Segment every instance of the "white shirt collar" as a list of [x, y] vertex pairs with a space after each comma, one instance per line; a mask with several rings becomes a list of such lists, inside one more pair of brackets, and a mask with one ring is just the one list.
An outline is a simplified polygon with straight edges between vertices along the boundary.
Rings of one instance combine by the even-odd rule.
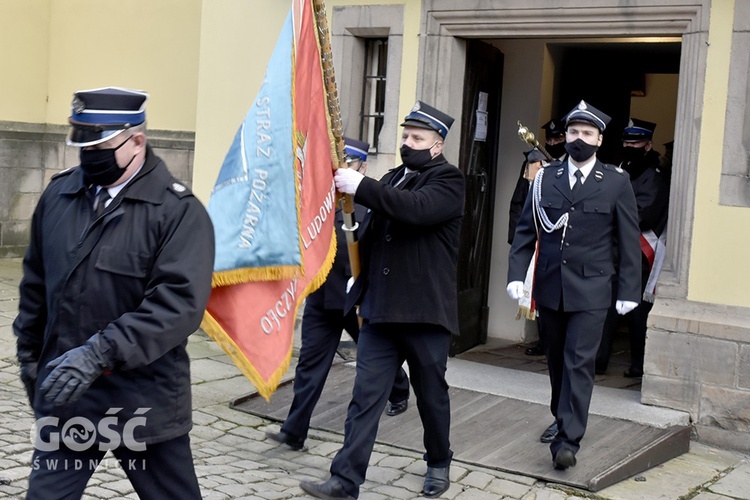
[[574, 165], [569, 157], [568, 162], [568, 173], [571, 190], [576, 181], [576, 178], [574, 174], [575, 170], [580, 170], [584, 176], [581, 179], [582, 184], [584, 183], [591, 172], [596, 162], [596, 156], [594, 155], [591, 160], [579, 168]]

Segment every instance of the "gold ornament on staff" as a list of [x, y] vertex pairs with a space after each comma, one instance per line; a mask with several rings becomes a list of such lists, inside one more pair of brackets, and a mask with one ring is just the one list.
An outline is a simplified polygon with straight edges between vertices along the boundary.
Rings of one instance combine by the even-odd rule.
[[522, 125], [520, 121], [518, 121], [518, 135], [521, 140], [535, 147], [545, 155], [547, 161], [554, 161], [554, 159], [544, 148], [538, 141], [533, 133], [526, 127]]

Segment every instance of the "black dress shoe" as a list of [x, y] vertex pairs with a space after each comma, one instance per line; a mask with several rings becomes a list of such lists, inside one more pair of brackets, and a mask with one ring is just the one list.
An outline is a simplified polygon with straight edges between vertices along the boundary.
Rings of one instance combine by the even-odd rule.
[[301, 489], [313, 497], [325, 499], [352, 499], [356, 498], [348, 494], [339, 480], [335, 477], [331, 477], [327, 481], [320, 483], [315, 483], [311, 481], [304, 480], [300, 482]]
[[391, 416], [395, 416], [405, 412], [408, 407], [408, 399], [404, 400], [396, 403], [388, 402], [386, 410], [386, 415]]
[[544, 350], [543, 350], [538, 344], [533, 347], [528, 348], [525, 350], [525, 354], [531, 356], [541, 356], [545, 354]]
[[576, 461], [575, 454], [571, 449], [563, 448], [557, 452], [553, 460], [554, 468], [560, 470], [564, 470], [568, 468], [576, 465]]
[[294, 450], [301, 450], [304, 445], [304, 440], [291, 435], [283, 431], [276, 433], [271, 432], [267, 430], [266, 436], [270, 439], [280, 444], [285, 444]]
[[558, 427], [556, 421], [551, 425], [544, 431], [540, 437], [540, 442], [545, 443], [549, 443], [553, 441], [558, 433]]
[[422, 493], [425, 497], [436, 497], [447, 491], [450, 485], [449, 471], [449, 467], [438, 468], [428, 466]]
[[623, 374], [625, 378], [639, 378], [643, 376], [643, 370], [639, 369], [635, 369], [631, 367], [631, 368], [626, 369]]

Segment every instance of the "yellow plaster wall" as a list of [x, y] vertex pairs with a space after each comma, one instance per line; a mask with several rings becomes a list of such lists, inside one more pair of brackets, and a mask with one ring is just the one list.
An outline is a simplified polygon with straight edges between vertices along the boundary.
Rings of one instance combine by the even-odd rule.
[[48, 0], [50, 9], [48, 90], [49, 100], [45, 120], [50, 124], [67, 124], [73, 91], [106, 86], [119, 86], [141, 89], [151, 93], [147, 111], [149, 128], [192, 132], [195, 128], [195, 105], [197, 97], [198, 58], [202, 0], [131, 0], [127, 2], [107, 2], [99, 0]]
[[694, 228], [692, 242], [688, 299], [696, 301], [750, 307], [750, 289], [746, 286], [750, 279], [750, 266], [746, 265], [749, 246], [746, 228], [750, 226], [750, 208], [719, 206], [719, 195], [724, 137], [724, 122], [726, 110], [730, 63], [730, 52], [733, 22], [734, 0], [716, 0], [712, 2], [703, 111], [696, 192]]
[[[204, 2], [202, 19], [196, 136], [193, 189], [202, 202], [207, 203], [221, 164], [240, 124], [260, 88], [267, 63], [272, 53], [282, 26], [291, 5], [291, 1], [268, 0], [226, 0], [219, 2]], [[421, 0], [327, 0], [325, 4], [330, 25], [333, 7], [347, 5], [405, 5], [405, 26], [402, 76], [400, 87], [399, 116], [406, 115], [414, 104], [416, 88], [418, 52], [418, 31]]]
[[3, 102], [0, 106], [0, 120], [32, 123], [44, 121], [46, 109], [49, 33], [49, 0], [3, 0], [0, 4], [0, 70], [3, 74], [0, 78], [0, 93], [3, 97]]

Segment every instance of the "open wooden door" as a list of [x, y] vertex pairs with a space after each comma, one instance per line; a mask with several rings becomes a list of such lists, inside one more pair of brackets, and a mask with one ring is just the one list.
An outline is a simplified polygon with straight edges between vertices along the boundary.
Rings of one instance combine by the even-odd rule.
[[462, 130], [459, 167], [466, 176], [467, 192], [458, 267], [458, 287], [460, 336], [452, 338], [451, 356], [486, 342], [488, 323], [488, 296], [498, 144], [503, 66], [503, 55], [498, 49], [481, 41], [469, 39], [466, 43], [466, 61], [462, 115]]

